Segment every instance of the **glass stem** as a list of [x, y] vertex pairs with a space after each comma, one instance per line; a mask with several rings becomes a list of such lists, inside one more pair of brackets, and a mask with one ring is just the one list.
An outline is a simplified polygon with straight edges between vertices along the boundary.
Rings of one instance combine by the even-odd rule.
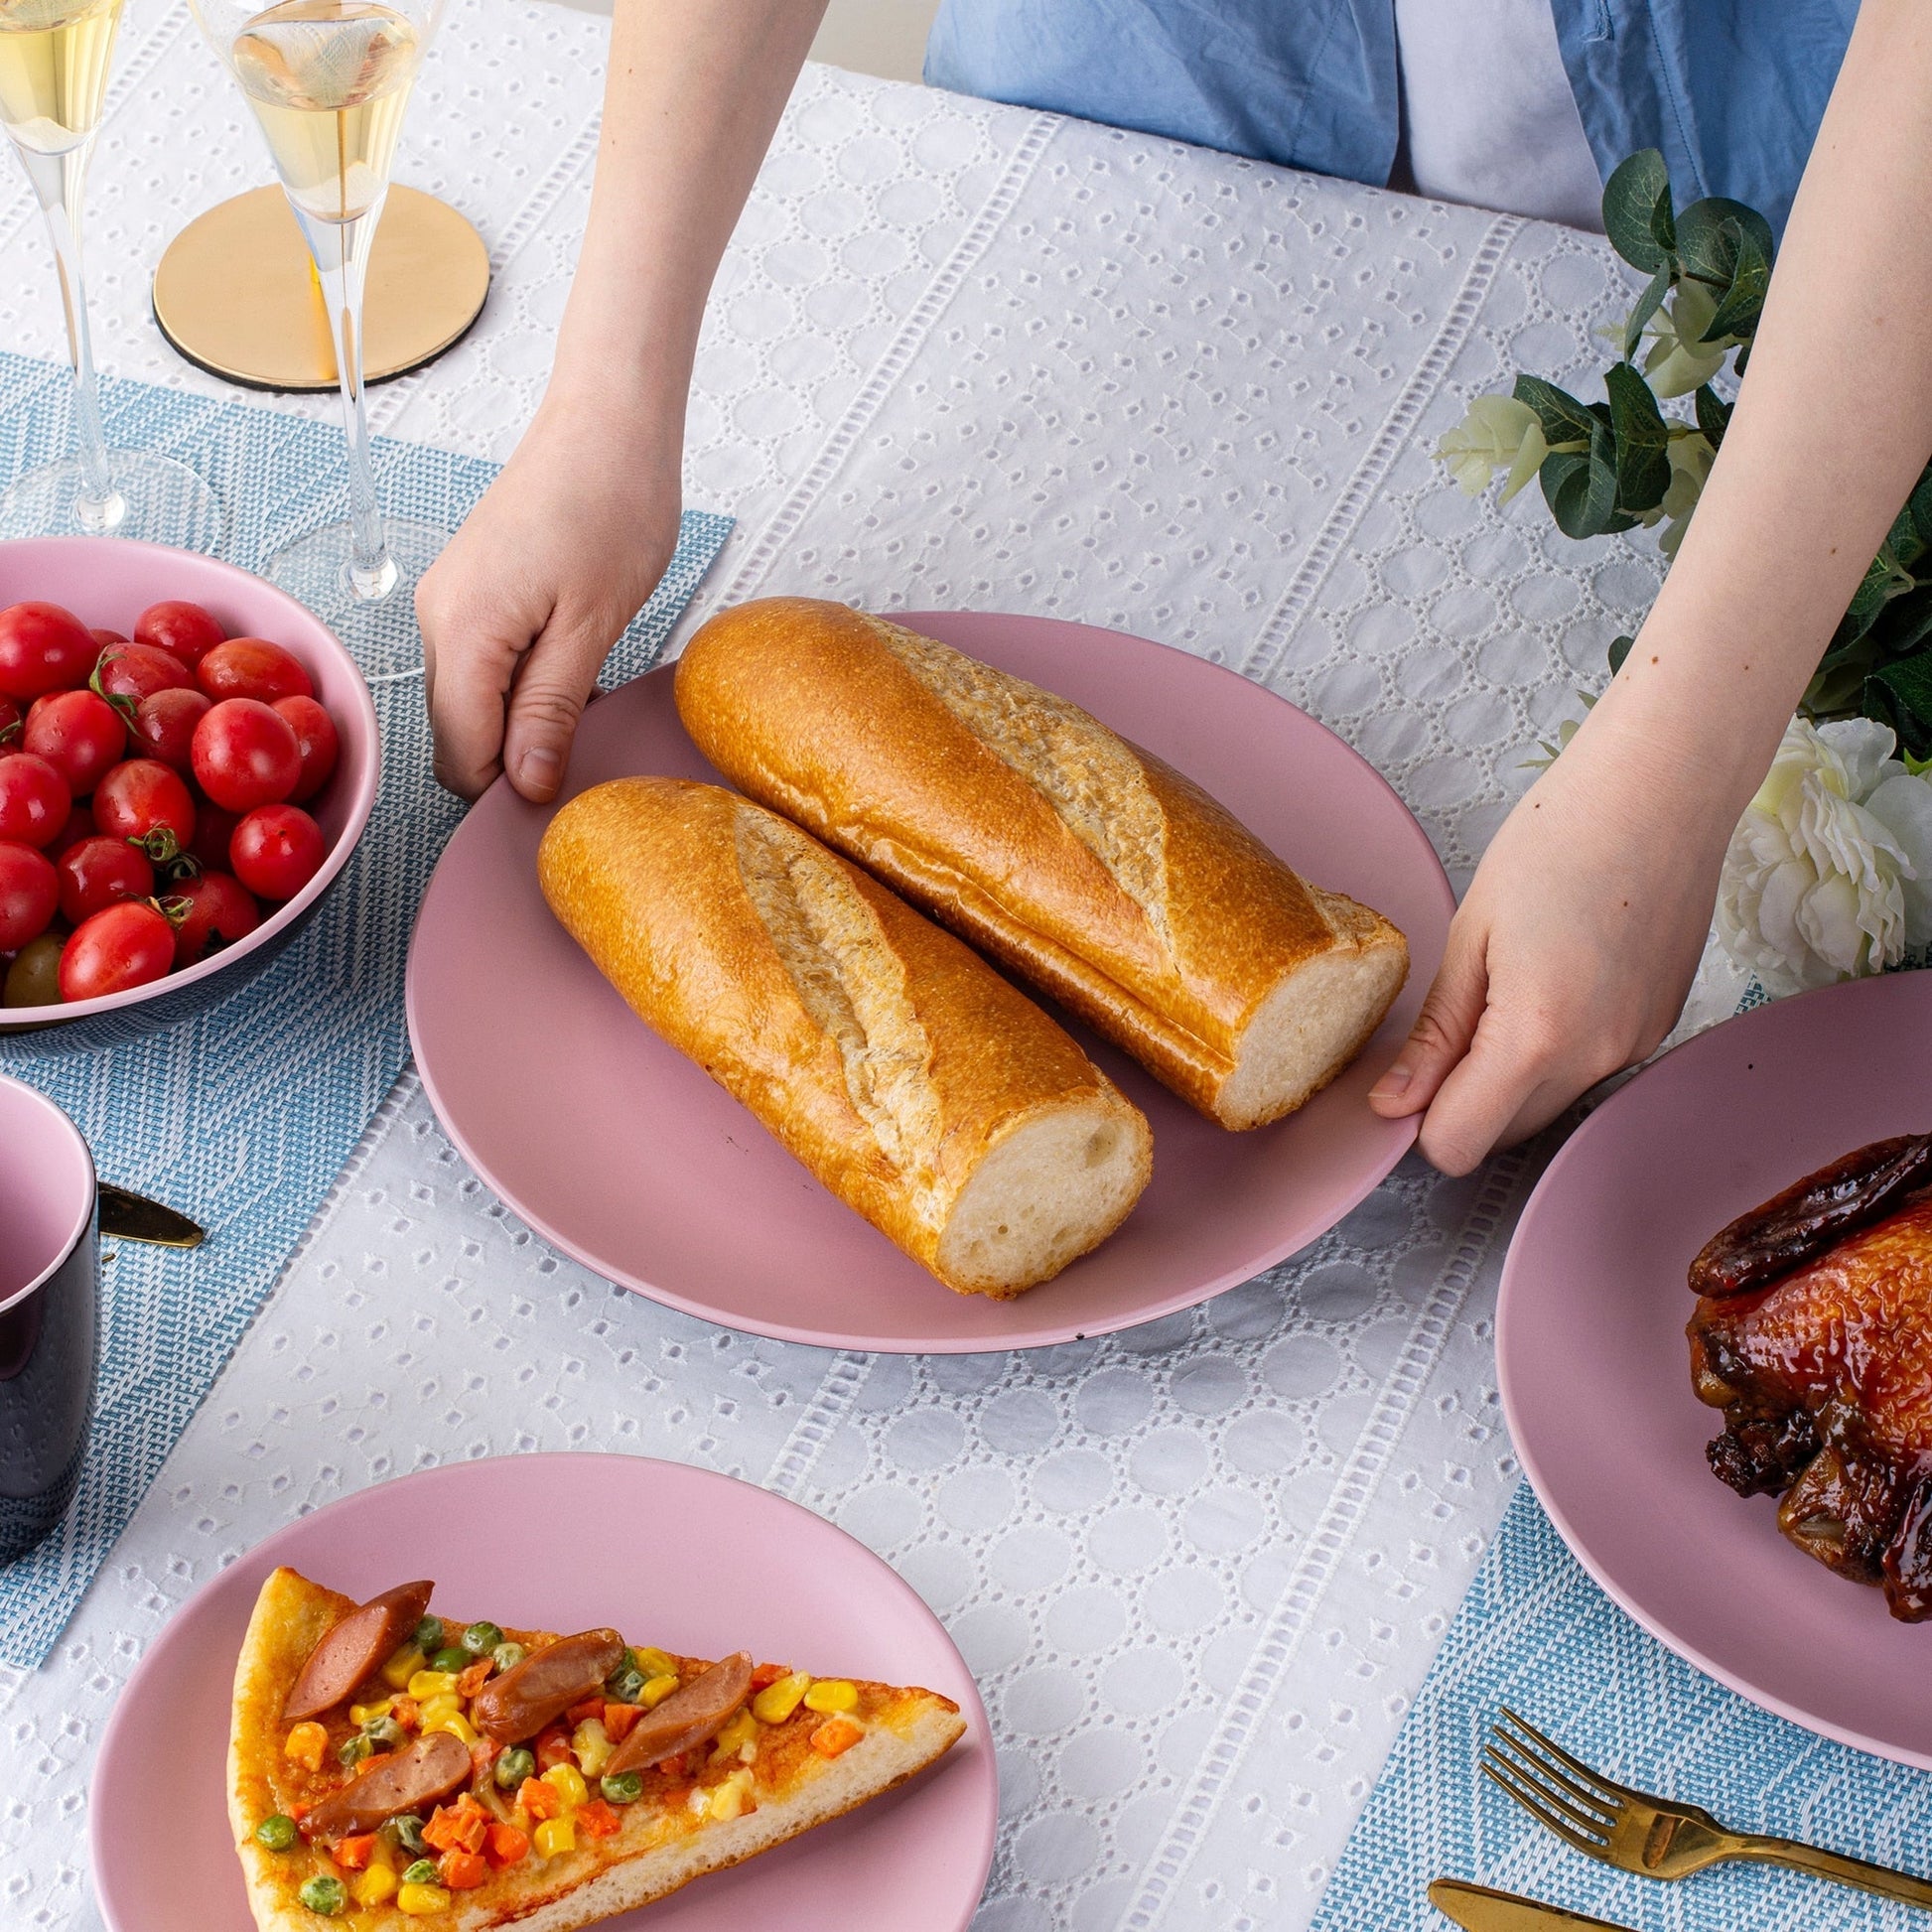
[[126, 516], [127, 503], [113, 485], [103, 435], [89, 330], [80, 243], [81, 192], [92, 136], [62, 152], [48, 153], [17, 146], [45, 216], [56, 259], [73, 374], [73, 419], [82, 483], [72, 509], [77, 525], [92, 535], [115, 529]]
[[399, 572], [388, 551], [374, 478], [363, 393], [362, 315], [368, 253], [383, 203], [380, 199], [363, 213], [343, 221], [326, 221], [296, 210], [316, 265], [338, 369], [347, 448], [350, 543], [349, 588], [358, 599], [375, 602], [394, 590]]

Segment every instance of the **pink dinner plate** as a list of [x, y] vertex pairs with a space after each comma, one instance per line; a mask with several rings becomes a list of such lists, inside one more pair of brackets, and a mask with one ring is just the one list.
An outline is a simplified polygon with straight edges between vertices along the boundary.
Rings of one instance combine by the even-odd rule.
[[89, 1797], [89, 1838], [97, 1894], [109, 1932], [254, 1932], [226, 1813], [225, 1757], [235, 1660], [261, 1582], [280, 1564], [359, 1598], [411, 1575], [436, 1579], [436, 1607], [522, 1627], [577, 1629], [617, 1623], [631, 1640], [702, 1657], [744, 1647], [764, 1658], [934, 1690], [958, 1702], [969, 1727], [943, 1759], [898, 1790], [741, 1866], [700, 1879], [655, 1905], [607, 1921], [619, 1932], [848, 1932], [859, 1924], [915, 1932], [964, 1932], [990, 1871], [997, 1818], [997, 1774], [984, 1711], [966, 1666], [938, 1619], [886, 1563], [845, 1533], [794, 1504], [741, 1481], [689, 1466], [636, 1456], [552, 1453], [482, 1459], [435, 1468], [352, 1494], [290, 1524], [222, 1572], [175, 1614], [133, 1673], [102, 1738]]
[[[1326, 1231], [1377, 1184], [1414, 1142], [1415, 1124], [1377, 1118], [1364, 1097], [1413, 1022], [1442, 953], [1453, 897], [1426, 834], [1386, 782], [1342, 741], [1298, 709], [1237, 674], [1143, 638], [1052, 620], [916, 612], [902, 621], [1071, 699], [1204, 785], [1293, 866], [1384, 912], [1410, 937], [1411, 978], [1376, 1039], [1333, 1085], [1289, 1121], [1239, 1136], [1208, 1123], [1120, 1054], [1074, 1024], [1084, 1046], [1150, 1118], [1155, 1140], [1154, 1180], [1120, 1232], [1054, 1279], [1008, 1303], [951, 1294], [826, 1190], [739, 1105], [640, 1023], [549, 913], [536, 884], [535, 851], [554, 808], [531, 807], [499, 779], [452, 839], [429, 886], [408, 962], [408, 1018], [417, 1063], [438, 1116], [473, 1167], [531, 1227], [606, 1278], [729, 1327], [826, 1346], [908, 1352], [968, 1352], [1053, 1344], [1150, 1320], [1251, 1278]], [[579, 733], [565, 796], [618, 776], [650, 772], [720, 781], [678, 724], [667, 667], [593, 705]]]
[[1922, 1768], [1932, 1768], [1932, 1628], [1894, 1622], [1879, 1591], [1840, 1580], [1777, 1533], [1773, 1499], [1740, 1499], [1711, 1474], [1703, 1451], [1723, 1421], [1692, 1394], [1685, 1326], [1694, 1309], [1686, 1269], [1708, 1238], [1736, 1215], [1859, 1145], [1932, 1126], [1932, 973], [1914, 972], [1847, 984], [1763, 1007], [1692, 1039], [1645, 1070], [1584, 1122], [1551, 1165], [1528, 1203], [1503, 1269], [1498, 1333], [1500, 1384], [1510, 1433], [1536, 1493], [1578, 1559], [1621, 1607], [1674, 1651], [1748, 1699], [1824, 1736]]

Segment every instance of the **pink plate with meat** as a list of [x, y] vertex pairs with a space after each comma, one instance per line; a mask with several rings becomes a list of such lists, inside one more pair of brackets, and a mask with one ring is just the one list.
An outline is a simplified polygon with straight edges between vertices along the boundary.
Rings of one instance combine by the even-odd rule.
[[290, 1524], [224, 1570], [176, 1613], [132, 1675], [101, 1740], [88, 1807], [95, 1887], [108, 1932], [255, 1932], [227, 1818], [225, 1762], [235, 1661], [261, 1583], [280, 1564], [361, 1600], [416, 1577], [436, 1581], [432, 1608], [486, 1617], [507, 1626], [571, 1631], [616, 1624], [633, 1642], [709, 1658], [743, 1650], [803, 1669], [932, 1689], [959, 1704], [967, 1730], [942, 1759], [895, 1791], [735, 1868], [700, 1878], [652, 1906], [601, 1922], [618, 1932], [843, 1932], [858, 1926], [892, 1926], [896, 1932], [963, 1932], [977, 1909], [993, 1855], [999, 1793], [985, 1713], [967, 1668], [939, 1620], [886, 1563], [841, 1530], [780, 1497], [712, 1471], [625, 1455], [535, 1454], [462, 1462], [401, 1478], [345, 1497]]
[[[1237, 1135], [1207, 1121], [1075, 1022], [1069, 1030], [1151, 1121], [1155, 1177], [1116, 1235], [1048, 1282], [1007, 1302], [952, 1294], [834, 1197], [702, 1070], [649, 1033], [550, 914], [536, 884], [535, 852], [554, 809], [530, 806], [499, 779], [451, 840], [428, 890], [408, 964], [408, 1016], [417, 1063], [438, 1116], [475, 1170], [538, 1233], [606, 1278], [726, 1326], [819, 1345], [907, 1352], [967, 1352], [1052, 1344], [1125, 1327], [1189, 1307], [1270, 1267], [1329, 1229], [1382, 1179], [1414, 1142], [1416, 1124], [1373, 1115], [1364, 1097], [1410, 1028], [1442, 954], [1453, 897], [1427, 835], [1390, 786], [1338, 736], [1254, 682], [1187, 653], [1118, 632], [1033, 617], [914, 613], [899, 620], [1070, 699], [1197, 781], [1313, 883], [1360, 898], [1405, 930], [1413, 956], [1409, 981], [1375, 1039], [1331, 1086], [1283, 1123]], [[648, 772], [721, 782], [680, 727], [666, 668], [602, 699], [584, 717], [565, 797], [612, 778]]]

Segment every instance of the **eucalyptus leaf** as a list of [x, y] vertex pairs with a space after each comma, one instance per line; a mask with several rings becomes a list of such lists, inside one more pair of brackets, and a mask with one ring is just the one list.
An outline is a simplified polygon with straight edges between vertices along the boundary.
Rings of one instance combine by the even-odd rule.
[[1932, 584], [1919, 583], [1915, 589], [1888, 602], [1870, 631], [1872, 642], [1889, 657], [1896, 658], [1916, 653], [1932, 638]]
[[1620, 635], [1612, 640], [1607, 653], [1610, 672], [1613, 677], [1620, 671], [1634, 644], [1635, 640], [1633, 635]]
[[1581, 538], [1590, 533], [1584, 526], [1588, 488], [1589, 461], [1587, 454], [1553, 450], [1540, 467], [1538, 481], [1555, 522], [1566, 537]]
[[1647, 149], [1629, 157], [1614, 170], [1605, 185], [1601, 207], [1605, 233], [1620, 256], [1644, 272], [1655, 272], [1669, 262], [1672, 224], [1671, 194], [1667, 164], [1659, 150]]
[[1776, 250], [1768, 222], [1755, 210], [1728, 198], [1709, 197], [1689, 206], [1677, 219], [1678, 252], [1682, 271], [1719, 291], [1730, 290], [1747, 247], [1751, 259], [1761, 258], [1768, 269]]
[[1724, 401], [1708, 383], [1697, 388], [1694, 397], [1695, 413], [1698, 427], [1715, 449], [1720, 447], [1731, 413], [1731, 406]]
[[1658, 269], [1626, 320], [1623, 339], [1623, 352], [1626, 359], [1633, 358], [1642, 339], [1644, 328], [1657, 311], [1672, 288], [1674, 280], [1674, 266], [1667, 260]]
[[1594, 420], [1585, 405], [1556, 385], [1534, 375], [1518, 374], [1512, 391], [1513, 397], [1533, 408], [1541, 422], [1546, 440], [1555, 449], [1566, 443], [1587, 445], [1594, 427]]
[[1728, 337], [1749, 337], [1758, 323], [1771, 275], [1772, 261], [1768, 249], [1761, 244], [1754, 229], [1741, 226], [1737, 237], [1735, 264], [1730, 283], [1704, 335], [1707, 343], [1719, 342]]
[[1615, 481], [1615, 506], [1624, 512], [1640, 514], [1659, 506], [1672, 480], [1668, 451], [1669, 429], [1651, 389], [1631, 362], [1613, 364], [1604, 375], [1614, 433], [1611, 460]]
[[1922, 473], [1907, 501], [1905, 512], [1909, 517], [1922, 545], [1932, 547], [1932, 465]]
[[1914, 760], [1932, 756], [1932, 653], [1921, 653], [1882, 666], [1867, 678], [1864, 688], [1864, 714], [1891, 726], [1902, 749]]

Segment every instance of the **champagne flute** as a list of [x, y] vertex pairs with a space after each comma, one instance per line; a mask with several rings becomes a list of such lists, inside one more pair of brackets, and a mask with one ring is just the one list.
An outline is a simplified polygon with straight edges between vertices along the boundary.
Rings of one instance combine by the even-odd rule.
[[203, 31], [230, 69], [261, 128], [292, 209], [312, 255], [330, 324], [347, 441], [348, 517], [299, 537], [270, 560], [267, 575], [337, 626], [366, 671], [378, 676], [401, 676], [416, 667], [413, 630], [381, 608], [410, 602], [397, 595], [421, 575], [449, 539], [437, 524], [383, 515], [376, 486], [363, 397], [362, 307], [369, 250], [387, 193], [396, 142], [423, 54], [440, 23], [445, 0], [282, 0], [259, 11], [246, 0], [189, 0]]
[[42, 207], [54, 249], [73, 372], [72, 416], [77, 455], [26, 474], [0, 496], [0, 536], [74, 532], [123, 535], [212, 551], [220, 538], [221, 515], [212, 490], [194, 469], [151, 452], [105, 448], [82, 276], [80, 236], [83, 180], [102, 114], [122, 0], [0, 0], [0, 119]]

